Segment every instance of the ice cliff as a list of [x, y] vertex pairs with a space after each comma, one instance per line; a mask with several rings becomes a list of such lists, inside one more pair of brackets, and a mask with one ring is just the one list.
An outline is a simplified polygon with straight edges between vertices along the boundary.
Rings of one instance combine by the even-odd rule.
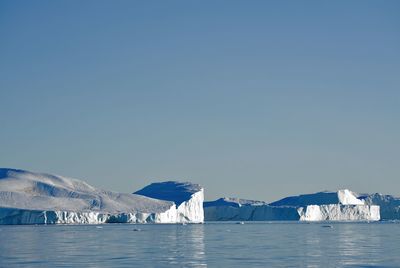
[[134, 193], [134, 194], [141, 195], [153, 198], [162, 200], [171, 201], [176, 204], [177, 212], [177, 217], [180, 222], [187, 222], [200, 223], [204, 221], [203, 200], [204, 202], [204, 189], [200, 185], [186, 182], [167, 181], [165, 182], [153, 183]]
[[380, 215], [382, 220], [400, 220], [400, 198], [395, 197], [391, 195], [385, 195], [377, 193], [373, 194], [367, 194], [361, 195], [358, 197], [366, 203], [364, 204], [372, 205], [376, 205], [380, 206]]
[[352, 205], [332, 204], [327, 205], [309, 205], [306, 207], [300, 207], [298, 210], [300, 217], [300, 221], [379, 221], [380, 217], [379, 206], [371, 205], [373, 206], [365, 205]]
[[345, 189], [334, 192], [321, 192], [313, 194], [308, 194], [296, 196], [288, 197], [272, 203], [270, 205], [280, 206], [285, 205], [298, 207], [298, 212], [300, 217], [300, 221], [376, 221], [380, 221], [380, 210], [379, 206], [365, 204], [364, 200], [359, 199], [357, 194], [349, 190]]
[[380, 219], [379, 206], [366, 203], [366, 201], [359, 199], [357, 194], [348, 190], [340, 190], [336, 192], [324, 192], [288, 197], [269, 204], [259, 201], [244, 200], [235, 198], [224, 198], [209, 202], [204, 203], [205, 221], [222, 221], [233, 220], [254, 221], [261, 220], [265, 221], [282, 220], [321, 221], [327, 220], [334, 221], [376, 221]]
[[296, 207], [283, 206], [279, 207], [274, 206], [270, 206], [266, 203], [262, 201], [249, 200], [236, 198], [220, 198], [220, 199], [208, 202], [204, 202], [204, 206], [205, 220], [208, 221], [268, 221], [299, 220], [299, 215]]
[[[0, 224], [75, 224], [86, 223], [90, 224], [107, 223], [176, 223], [184, 221], [178, 208], [173, 201], [160, 200], [136, 194], [119, 193], [98, 189], [82, 181], [65, 177], [21, 170], [0, 168]], [[186, 215], [185, 222], [191, 221], [191, 215]], [[198, 214], [193, 218], [198, 219]]]

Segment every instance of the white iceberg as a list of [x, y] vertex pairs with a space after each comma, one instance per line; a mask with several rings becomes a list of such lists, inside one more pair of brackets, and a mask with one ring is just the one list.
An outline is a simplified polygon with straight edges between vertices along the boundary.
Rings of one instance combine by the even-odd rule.
[[358, 198], [359, 195], [349, 190], [345, 189], [334, 192], [319, 192], [314, 194], [310, 194], [288, 197], [272, 203], [270, 204], [276, 206], [289, 205], [298, 207], [298, 212], [300, 217], [300, 221], [380, 221], [380, 207], [375, 205], [369, 205], [363, 200]]
[[204, 193], [204, 189], [200, 185], [187, 182], [168, 181], [166, 182], [153, 183], [134, 193], [134, 194], [141, 195], [161, 200], [171, 201], [175, 203], [177, 208], [177, 218], [179, 222], [183, 222], [200, 223], [204, 222], [204, 213], [203, 209]]
[[331, 204], [329, 205], [309, 205], [306, 207], [300, 207], [298, 210], [300, 217], [300, 221], [380, 221], [380, 213], [379, 206], [371, 205], [351, 205]]
[[222, 198], [215, 201], [204, 203], [205, 221], [255, 221], [260, 220], [269, 221], [278, 220], [287, 221], [291, 220], [310, 221], [376, 221], [380, 220], [379, 206], [367, 203], [365, 200], [358, 198], [358, 194], [346, 189], [335, 192], [323, 192], [287, 197], [275, 202], [268, 204], [264, 202], [234, 198]]
[[[107, 191], [95, 188], [84, 182], [79, 180], [54, 175], [2, 168], [0, 172], [0, 224], [71, 224], [128, 223], [182, 223], [180, 214], [174, 202], [155, 199], [140, 195]], [[190, 217], [184, 221], [190, 221]]]

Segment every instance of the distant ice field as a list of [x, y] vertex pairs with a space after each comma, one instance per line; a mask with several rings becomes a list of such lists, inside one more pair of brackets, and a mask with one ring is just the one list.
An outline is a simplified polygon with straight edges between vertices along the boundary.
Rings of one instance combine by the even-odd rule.
[[77, 225], [48, 225], [24, 226], [18, 225], [0, 226], [0, 267], [206, 267], [398, 267], [400, 263], [400, 224], [396, 222], [346, 223], [256, 222], [208, 222], [204, 224], [190, 224], [186, 225], [166, 224], [139, 224]]

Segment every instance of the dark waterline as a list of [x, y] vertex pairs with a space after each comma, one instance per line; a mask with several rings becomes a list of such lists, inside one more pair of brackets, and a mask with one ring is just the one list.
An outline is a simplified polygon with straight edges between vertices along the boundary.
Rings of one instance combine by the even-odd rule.
[[281, 222], [277, 223], [254, 222], [245, 224], [223, 223], [213, 223], [189, 225], [131, 225], [125, 224], [85, 225], [21, 226], [0, 226], [0, 267], [398, 267], [400, 263], [400, 223], [345, 223], [313, 224]]

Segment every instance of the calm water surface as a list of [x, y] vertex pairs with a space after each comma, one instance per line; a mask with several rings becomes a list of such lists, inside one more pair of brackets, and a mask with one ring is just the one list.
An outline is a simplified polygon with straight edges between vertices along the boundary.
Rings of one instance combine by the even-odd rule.
[[125, 224], [56, 226], [0, 226], [0, 267], [400, 267], [400, 223], [341, 223], [321, 224], [289, 223], [285, 222], [275, 223], [260, 222], [243, 224], [225, 223], [209, 223], [202, 225], [130, 225]]

